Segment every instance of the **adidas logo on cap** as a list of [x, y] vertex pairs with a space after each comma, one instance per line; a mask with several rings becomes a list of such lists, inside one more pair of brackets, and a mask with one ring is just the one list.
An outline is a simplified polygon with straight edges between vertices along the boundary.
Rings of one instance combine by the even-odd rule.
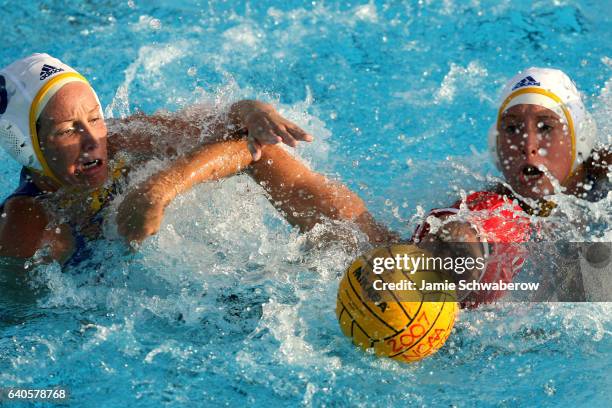
[[540, 86], [540, 82], [538, 82], [531, 76], [527, 76], [520, 81], [516, 84], [514, 86], [511, 91], [513, 91], [519, 88], [527, 86]]
[[65, 70], [61, 68], [57, 68], [46, 64], [44, 64], [41, 70], [40, 75], [40, 79], [41, 81], [47, 78], [52, 75], [56, 74], [56, 73], [64, 71]]

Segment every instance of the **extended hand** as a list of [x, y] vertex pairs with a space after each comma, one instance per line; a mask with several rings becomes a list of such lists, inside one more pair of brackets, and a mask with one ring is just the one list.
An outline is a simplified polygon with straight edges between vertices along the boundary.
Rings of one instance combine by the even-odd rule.
[[261, 156], [261, 149], [263, 145], [276, 144], [282, 142], [294, 148], [299, 141], [312, 141], [313, 137], [292, 122], [282, 117], [271, 105], [256, 101], [242, 101], [235, 105], [239, 112], [239, 116], [242, 123], [248, 130], [248, 149], [256, 162]]

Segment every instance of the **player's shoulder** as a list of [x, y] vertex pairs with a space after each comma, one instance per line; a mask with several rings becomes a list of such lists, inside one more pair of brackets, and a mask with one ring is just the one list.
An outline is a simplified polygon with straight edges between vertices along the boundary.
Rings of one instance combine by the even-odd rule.
[[46, 213], [44, 207], [40, 201], [35, 197], [23, 195], [20, 195], [9, 198], [4, 204], [4, 212], [2, 218], [6, 221], [20, 221], [23, 217], [23, 221], [32, 221], [32, 219], [46, 218]]
[[43, 205], [38, 200], [33, 197], [25, 196], [16, 196], [7, 200], [4, 205], [2, 217], [0, 221], [0, 241], [2, 248], [2, 252], [11, 255], [19, 256], [24, 251], [29, 253], [24, 256], [31, 256], [29, 248], [34, 247], [42, 237], [48, 224], [49, 219]]

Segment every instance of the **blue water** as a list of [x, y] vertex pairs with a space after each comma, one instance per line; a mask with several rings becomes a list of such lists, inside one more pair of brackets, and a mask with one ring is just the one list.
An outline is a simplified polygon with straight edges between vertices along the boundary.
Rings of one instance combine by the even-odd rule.
[[[218, 183], [203, 185], [179, 198], [169, 207], [160, 234], [146, 242], [137, 254], [128, 254], [114, 238], [112, 218], [107, 224], [107, 239], [98, 242], [94, 259], [63, 273], [58, 265], [27, 265], [31, 277], [27, 285], [3, 274], [0, 301], [0, 386], [68, 386], [72, 395], [70, 406], [296, 406], [607, 406], [611, 397], [612, 309], [609, 304], [544, 304], [494, 306], [462, 313], [448, 344], [433, 357], [411, 366], [374, 358], [353, 347], [340, 331], [334, 313], [338, 279], [356, 252], [335, 244], [305, 249], [326, 227], [302, 236], [288, 227], [246, 175]], [[540, 1], [533, 4], [507, 1], [331, 2], [263, 1], [247, 2], [115, 1], [70, 3], [51, 1], [33, 3], [0, 1], [0, 66], [33, 52], [49, 52], [73, 66], [91, 80], [109, 116], [122, 117], [140, 110], [151, 113], [160, 109], [177, 110], [196, 102], [226, 105], [237, 98], [254, 97], [275, 103], [281, 112], [316, 136], [318, 141], [297, 150], [315, 169], [340, 179], [360, 194], [378, 219], [409, 237], [422, 211], [452, 202], [464, 190], [481, 188], [498, 176], [486, 154], [486, 132], [494, 115], [497, 94], [504, 82], [522, 68], [533, 65], [561, 67], [576, 81], [599, 125], [602, 141], [611, 136], [612, 32], [610, 1]], [[6, 196], [17, 184], [18, 166], [0, 151], [0, 194]], [[606, 226], [598, 237], [572, 236], [579, 239], [611, 238], [609, 199], [585, 209]], [[358, 242], [364, 238], [350, 228]]]

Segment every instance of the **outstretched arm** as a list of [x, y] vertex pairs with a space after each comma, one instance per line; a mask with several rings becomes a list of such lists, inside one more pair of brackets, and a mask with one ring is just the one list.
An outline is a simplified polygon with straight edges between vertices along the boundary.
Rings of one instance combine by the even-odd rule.
[[[274, 206], [284, 214], [288, 222], [304, 231], [311, 229], [324, 218], [336, 220], [349, 220], [355, 222], [371, 241], [377, 243], [398, 241], [398, 236], [376, 222], [368, 211], [361, 199], [345, 186], [309, 169], [301, 162], [278, 146], [266, 146], [262, 151], [262, 159], [251, 165], [250, 170], [252, 177], [266, 189]], [[247, 142], [243, 140], [220, 142], [200, 147], [188, 155], [177, 160], [169, 168], [154, 175], [127, 196], [119, 208], [117, 219], [119, 232], [130, 242], [134, 241], [139, 242], [157, 232], [161, 223], [165, 207], [179, 194], [202, 182], [226, 177], [247, 168], [252, 162], [252, 157], [247, 148]]]
[[[259, 159], [263, 146], [282, 142], [294, 146], [300, 141], [311, 141], [312, 137], [296, 125], [282, 117], [271, 105], [256, 101], [245, 100], [233, 104], [226, 117], [216, 116], [197, 105], [179, 114], [172, 114], [151, 116], [137, 115], [120, 124], [119, 132], [111, 140], [111, 155], [119, 151], [125, 151], [136, 156], [137, 162], [157, 156], [161, 158], [176, 157], [168, 168], [152, 176], [128, 194], [119, 208], [117, 219], [119, 233], [129, 241], [140, 241], [157, 232], [163, 216], [164, 209], [175, 196], [201, 182], [225, 177], [243, 169], [254, 159]], [[200, 136], [202, 132], [210, 134], [210, 139], [227, 141], [205, 145], [201, 143]], [[246, 137], [245, 142], [236, 140]], [[189, 153], [178, 156], [185, 151]]]
[[177, 159], [166, 169], [155, 174], [129, 193], [119, 207], [117, 217], [118, 232], [129, 242], [135, 241], [139, 242], [159, 231], [165, 208], [176, 196], [190, 189], [200, 182], [216, 180], [236, 173], [247, 167], [251, 163], [252, 158], [247, 149], [247, 142], [243, 140], [219, 142], [199, 147], [188, 154]]
[[[162, 220], [164, 209], [175, 196], [201, 182], [218, 179], [236, 173], [251, 164], [251, 159], [258, 160], [252, 170], [252, 175], [269, 193], [273, 204], [284, 213], [288, 221], [302, 230], [309, 230], [324, 218], [354, 221], [367, 234], [372, 242], [387, 242], [397, 240], [397, 236], [376, 223], [359, 197], [344, 186], [308, 169], [303, 163], [276, 146], [266, 146], [282, 142], [294, 147], [298, 141], [311, 141], [312, 137], [291, 122], [283, 118], [269, 105], [254, 101], [242, 101], [233, 105], [229, 115], [231, 124], [213, 131], [218, 139], [223, 132], [231, 138], [239, 137], [245, 127], [248, 133], [246, 141], [225, 141], [197, 147], [184, 156], [177, 159], [167, 169], [156, 174], [129, 194], [120, 206], [117, 219], [119, 232], [129, 241], [140, 241], [157, 232]], [[165, 126], [193, 134], [198, 128], [196, 124], [167, 122]]]
[[269, 193], [272, 204], [285, 215], [286, 219], [293, 225], [297, 226], [303, 231], [311, 229], [325, 217], [334, 220], [350, 220], [357, 224], [362, 231], [368, 236], [371, 242], [382, 243], [397, 241], [399, 237], [376, 222], [359, 196], [353, 192], [341, 183], [329, 179], [322, 175], [311, 170], [300, 161], [278, 146], [267, 146], [262, 153], [262, 159], [254, 163], [250, 168], [251, 176]]
[[246, 137], [248, 150], [256, 161], [260, 158], [262, 146], [281, 142], [293, 147], [300, 141], [312, 141], [313, 137], [290, 121], [282, 117], [272, 105], [257, 100], [242, 100], [231, 105], [226, 114], [221, 114], [209, 106], [199, 105], [191, 106], [178, 113], [159, 113], [151, 116], [139, 113], [124, 119], [109, 122], [109, 153], [111, 157], [120, 152], [129, 153], [135, 163], [146, 161], [156, 157], [161, 159], [182, 154], [192, 150], [204, 142], [203, 134], [207, 143], [226, 140], [237, 140]]

